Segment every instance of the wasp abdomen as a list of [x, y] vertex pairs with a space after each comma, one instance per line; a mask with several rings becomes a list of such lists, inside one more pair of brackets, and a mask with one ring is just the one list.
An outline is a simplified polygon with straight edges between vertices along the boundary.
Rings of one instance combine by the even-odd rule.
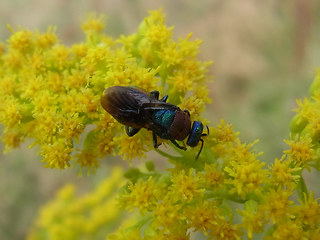
[[175, 112], [175, 113], [173, 121], [170, 127], [168, 132], [170, 136], [174, 137], [174, 139], [181, 141], [185, 139], [189, 134], [189, 133], [191, 126], [191, 121], [189, 115], [188, 115], [184, 112], [180, 110], [179, 110]]

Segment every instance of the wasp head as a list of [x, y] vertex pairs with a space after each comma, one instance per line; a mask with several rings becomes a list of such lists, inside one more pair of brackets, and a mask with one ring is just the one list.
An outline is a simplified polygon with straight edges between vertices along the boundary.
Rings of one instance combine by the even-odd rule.
[[206, 125], [208, 133], [204, 134], [203, 133], [203, 126], [202, 122], [196, 121], [194, 121], [191, 129], [189, 133], [189, 136], [187, 141], [187, 145], [191, 147], [194, 147], [198, 145], [199, 141], [201, 141], [201, 147], [199, 152], [196, 158], [197, 160], [202, 150], [204, 142], [203, 139], [200, 138], [203, 136], [207, 136], [209, 133], [209, 129]]

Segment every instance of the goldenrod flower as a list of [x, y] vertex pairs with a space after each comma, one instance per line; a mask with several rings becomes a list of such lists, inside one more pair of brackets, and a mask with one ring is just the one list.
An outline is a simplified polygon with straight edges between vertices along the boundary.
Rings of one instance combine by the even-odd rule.
[[258, 161], [247, 163], [237, 163], [233, 161], [230, 163], [230, 167], [225, 167], [225, 171], [229, 174], [230, 178], [225, 179], [225, 183], [231, 186], [230, 193], [236, 193], [243, 198], [245, 198], [247, 194], [251, 193], [260, 194], [263, 188], [263, 183], [265, 183], [267, 179], [267, 170], [262, 169], [265, 165], [265, 163], [261, 163]]
[[[272, 237], [268, 237], [265, 239], [280, 240], [286, 239], [299, 240], [304, 239], [301, 226], [297, 225], [298, 224], [292, 223], [288, 224], [287, 222], [284, 222], [276, 226], [276, 230], [272, 233]], [[309, 238], [304, 238], [307, 239]]]
[[56, 35], [55, 34], [56, 28], [54, 27], [49, 27], [46, 32], [42, 34], [39, 32], [36, 34], [35, 39], [35, 43], [36, 47], [38, 47], [44, 49], [48, 48], [52, 46], [58, 42], [58, 39]]
[[121, 216], [120, 210], [117, 206], [116, 196], [116, 191], [124, 182], [122, 178], [123, 172], [119, 168], [115, 168], [107, 180], [101, 182], [99, 186], [89, 195], [85, 195], [81, 197], [76, 197], [74, 185], [69, 184], [63, 187], [57, 194], [56, 198], [45, 206], [39, 213], [39, 217], [32, 229], [27, 240], [41, 240], [45, 238], [43, 234], [45, 231], [45, 235], [52, 239], [68, 239], [91, 238], [92, 234], [97, 234], [100, 230], [103, 235], [105, 226], [113, 222], [117, 218]]
[[291, 216], [293, 212], [292, 213], [292, 208], [290, 207], [294, 202], [288, 199], [293, 193], [292, 191], [288, 190], [283, 190], [279, 188], [275, 190], [271, 189], [266, 195], [264, 199], [264, 203], [263, 204], [259, 206], [259, 211], [261, 211], [265, 214], [271, 219], [273, 223], [278, 223], [283, 221], [283, 219], [288, 220]]
[[27, 50], [31, 50], [31, 48], [33, 44], [31, 31], [27, 30], [22, 30], [13, 34], [8, 41], [10, 46], [10, 49], [15, 50], [22, 52], [26, 52]]
[[4, 53], [5, 49], [5, 45], [1, 42], [0, 43], [0, 56]]
[[285, 156], [283, 156], [280, 160], [276, 158], [270, 169], [271, 171], [271, 184], [274, 186], [278, 187], [278, 186], [282, 187], [286, 187], [290, 189], [293, 189], [297, 183], [300, 178], [299, 174], [297, 173], [303, 168], [295, 167], [297, 168], [292, 168], [292, 162], [289, 160], [285, 160]]
[[133, 208], [138, 207], [142, 213], [149, 211], [154, 208], [157, 202], [157, 193], [156, 195], [157, 188], [156, 183], [151, 177], [145, 182], [141, 181], [134, 184], [133, 183], [129, 183], [128, 188], [128, 193], [124, 195], [123, 194], [122, 203], [123, 207], [130, 210], [135, 209]]
[[264, 169], [265, 163], [261, 162], [257, 159], [256, 159], [261, 153], [250, 152], [250, 148], [255, 144], [241, 144], [237, 138], [236, 144], [231, 150], [231, 155], [229, 158], [229, 162], [224, 169], [230, 177], [225, 179], [225, 183], [231, 186], [230, 193], [236, 193], [244, 198], [250, 193], [261, 194], [263, 189], [263, 183], [266, 183], [268, 170]]
[[239, 225], [245, 229], [246, 229], [247, 233], [248, 239], [252, 239], [253, 237], [253, 233], [257, 233], [262, 232], [264, 228], [265, 220], [263, 213], [257, 211], [258, 204], [255, 200], [250, 200], [245, 203], [244, 210], [241, 210], [237, 209], [238, 213], [242, 216], [242, 223]]
[[199, 176], [204, 179], [203, 180], [203, 181], [208, 189], [212, 189], [213, 190], [222, 186], [224, 182], [224, 177], [225, 179], [224, 173], [220, 170], [222, 169], [218, 169], [216, 164], [205, 164], [204, 169], [204, 173]]
[[170, 194], [167, 194], [161, 201], [156, 204], [154, 211], [152, 215], [154, 219], [153, 220], [152, 224], [155, 229], [158, 229], [167, 234], [171, 234], [175, 232], [177, 224], [179, 221], [184, 223], [184, 216], [181, 212], [182, 206], [181, 204], [176, 204], [174, 200]]
[[302, 166], [306, 167], [309, 162], [313, 160], [314, 156], [314, 153], [312, 141], [310, 137], [306, 136], [302, 136], [301, 135], [300, 140], [297, 135], [294, 140], [283, 140], [290, 146], [290, 150], [285, 150], [284, 153], [289, 155], [289, 156], [292, 160], [297, 166]]
[[82, 30], [86, 33], [100, 33], [105, 27], [105, 22], [104, 24], [105, 18], [105, 16], [101, 15], [98, 16], [94, 13], [90, 13], [92, 14], [88, 14], [87, 19], [82, 25]]
[[202, 195], [205, 190], [205, 189], [201, 188], [200, 181], [200, 177], [196, 175], [193, 169], [189, 169], [188, 173], [185, 173], [184, 169], [182, 171], [178, 173], [173, 175], [171, 179], [172, 185], [170, 189], [174, 194], [173, 197], [174, 198], [178, 201], [183, 201], [189, 202], [193, 200], [194, 198], [199, 197]]
[[23, 140], [21, 133], [18, 128], [14, 128], [16, 129], [8, 129], [3, 132], [2, 139], [1, 139], [5, 144], [6, 146], [4, 150], [4, 153], [6, 153], [13, 149], [13, 148], [17, 148]]
[[[137, 86], [147, 91], [160, 90], [161, 94], [171, 93], [169, 89], [178, 89], [179, 83], [172, 83], [168, 80], [178, 73], [185, 72], [192, 83], [181, 91], [175, 92], [170, 97], [170, 102], [175, 104], [184, 99], [187, 91], [194, 90], [197, 104], [183, 104], [195, 114], [200, 114], [208, 100], [208, 91], [199, 91], [206, 79], [207, 68], [208, 64], [197, 59], [198, 48], [200, 44], [199, 40], [192, 41], [189, 36], [184, 40], [174, 41], [171, 37], [173, 28], [168, 28], [165, 24], [163, 14], [159, 11], [154, 11], [141, 25], [137, 33], [131, 37], [123, 37], [114, 40], [103, 33], [105, 26], [105, 17], [101, 15], [90, 14], [82, 26], [87, 38], [85, 42], [71, 46], [64, 46], [55, 34], [57, 28], [51, 27], [44, 33], [24, 29], [16, 31], [12, 30], [12, 35], [8, 41], [8, 45], [1, 46], [0, 63], [1, 68], [0, 97], [2, 104], [0, 108], [0, 121], [5, 127], [7, 150], [11, 147], [15, 147], [26, 138], [31, 138], [35, 140], [32, 146], [40, 145], [40, 155], [44, 157], [45, 166], [62, 169], [77, 164], [92, 171], [99, 166], [99, 160], [109, 154], [118, 154], [130, 162], [134, 157], [144, 158], [146, 152], [153, 148], [151, 135], [139, 133], [133, 138], [127, 137], [119, 124], [115, 123], [116, 128], [110, 127], [101, 127], [106, 114], [100, 105], [100, 98], [104, 89], [116, 85]], [[85, 130], [87, 126], [97, 126], [88, 137], [96, 143], [88, 147], [79, 145], [80, 136], [88, 134]]]
[[224, 219], [221, 215], [221, 211], [218, 206], [218, 204], [213, 201], [207, 201], [203, 202], [199, 202], [196, 206], [191, 206], [186, 208], [185, 213], [185, 215], [189, 216], [188, 221], [191, 227], [195, 228], [195, 231], [199, 230], [202, 231], [206, 236], [207, 234], [215, 232], [219, 224], [219, 222], [223, 221]]
[[211, 139], [216, 143], [223, 143], [234, 142], [239, 134], [240, 133], [236, 133], [233, 131], [233, 127], [232, 125], [225, 122], [226, 121], [222, 119], [220, 122], [220, 125], [217, 125], [217, 127], [210, 130], [210, 135], [209, 137], [211, 141]]
[[116, 146], [120, 146], [120, 149], [118, 153], [122, 158], [126, 160], [130, 160], [138, 157], [139, 158], [145, 157], [145, 153], [143, 153], [147, 150], [144, 144], [144, 139], [130, 138], [128, 140], [128, 136], [124, 135], [120, 135], [120, 136], [114, 138], [114, 143]]
[[[211, 236], [218, 240], [240, 240], [242, 235], [243, 235], [243, 231], [239, 229], [239, 226], [235, 225], [234, 225], [230, 222], [225, 220], [223, 221], [219, 221], [219, 223], [216, 229], [209, 235]], [[211, 239], [213, 238], [208, 238]]]
[[296, 209], [297, 221], [302, 222], [300, 223], [307, 226], [311, 229], [315, 229], [319, 228], [320, 220], [320, 212], [319, 199], [314, 199], [314, 194], [315, 193], [311, 192], [308, 198], [306, 194], [304, 194], [304, 199], [300, 201], [301, 205], [296, 206]]

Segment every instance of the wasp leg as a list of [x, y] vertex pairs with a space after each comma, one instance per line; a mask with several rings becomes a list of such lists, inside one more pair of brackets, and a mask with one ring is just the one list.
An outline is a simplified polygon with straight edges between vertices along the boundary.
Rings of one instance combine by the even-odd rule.
[[189, 118], [190, 116], [190, 112], [187, 110], [183, 110], [184, 112], [188, 114]]
[[170, 140], [176, 147], [183, 150], [187, 150], [188, 149], [184, 146], [180, 146], [175, 140]]
[[151, 91], [150, 94], [152, 96], [156, 99], [158, 100], [159, 98], [159, 91], [155, 90], [156, 91]]
[[161, 99], [159, 100], [161, 101], [166, 102], [168, 98], [168, 95], [166, 95]]
[[129, 126], [125, 126], [125, 129], [128, 136], [131, 137], [133, 136], [140, 131], [140, 128], [129, 128]]
[[161, 144], [162, 143], [158, 144], [157, 141], [157, 134], [156, 136], [155, 132], [153, 132], [153, 144], [154, 148], [158, 148]]
[[[156, 91], [151, 91], [150, 94], [152, 96], [156, 99], [159, 100], [159, 96], [159, 91], [155, 90]], [[161, 101], [166, 102], [168, 98], [168, 95], [166, 95], [161, 99], [160, 100]]]
[[202, 139], [200, 139], [201, 143], [201, 146], [199, 151], [196, 157], [196, 161], [198, 159], [201, 152], [203, 148], [204, 142], [204, 140]]

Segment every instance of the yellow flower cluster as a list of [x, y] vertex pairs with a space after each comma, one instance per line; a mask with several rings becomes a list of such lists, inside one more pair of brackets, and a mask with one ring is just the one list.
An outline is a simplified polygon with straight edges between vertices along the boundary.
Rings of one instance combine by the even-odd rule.
[[[171, 157], [171, 161], [175, 164], [169, 175], [155, 172], [151, 178], [149, 173], [139, 174], [140, 178], [138, 181], [133, 177], [127, 188], [126, 192], [121, 194], [120, 201], [122, 206], [128, 209], [138, 208], [141, 214], [148, 219], [148, 224], [144, 222], [146, 229], [139, 239], [192, 239], [193, 232], [201, 233], [209, 239], [241, 239], [243, 234], [247, 234], [248, 239], [252, 239], [255, 233], [266, 231], [266, 226], [273, 223], [273, 228], [268, 231], [266, 238], [275, 239], [283, 239], [292, 236], [294, 232], [300, 232], [292, 239], [308, 239], [319, 236], [320, 208], [318, 201], [313, 198], [313, 192], [308, 197], [308, 191], [302, 195], [300, 204], [295, 204], [291, 199], [301, 183], [301, 169], [291, 157], [289, 153], [280, 159], [276, 159], [274, 164], [267, 168], [258, 159], [262, 153], [256, 153], [251, 149], [257, 141], [251, 144], [245, 144], [241, 142], [231, 125], [222, 120], [216, 127], [210, 129], [210, 135], [206, 140], [206, 148], [197, 163], [190, 155], [182, 153], [183, 157]], [[106, 239], [124, 239], [136, 236], [138, 228], [133, 227], [120, 230]], [[230, 204], [232, 201], [242, 205], [235, 208]], [[290, 226], [290, 230], [282, 228], [286, 224]], [[149, 204], [142, 204], [145, 200]]]
[[[50, 202], [40, 211], [38, 219], [31, 230], [27, 239], [30, 240], [57, 239], [92, 239], [91, 236], [96, 235], [96, 236], [103, 235], [108, 231], [115, 229], [117, 219], [120, 220], [123, 215], [117, 205], [117, 196], [119, 188], [125, 183], [123, 177], [123, 171], [118, 168], [114, 168], [107, 179], [101, 182], [97, 188], [89, 194], [79, 197], [76, 196], [74, 185], [69, 184], [60, 189], [55, 199]], [[108, 229], [104, 228], [109, 225]]]
[[285, 141], [291, 148], [284, 153], [289, 155], [298, 167], [299, 166], [309, 169], [314, 166], [318, 170], [320, 170], [320, 102], [320, 70], [318, 70], [316, 77], [310, 88], [311, 99], [305, 98], [302, 102], [301, 98], [297, 100], [298, 108], [296, 109], [297, 115], [292, 119], [291, 126], [291, 139]]
[[[146, 164], [147, 172], [132, 167], [125, 175], [129, 180], [120, 193], [118, 200], [119, 206], [126, 210], [132, 211], [130, 221], [125, 221], [117, 231], [106, 233], [106, 240], [115, 240], [136, 239], [140, 240], [163, 239], [167, 240], [182, 239], [195, 239], [201, 235], [207, 239], [223, 239], [232, 240], [241, 239], [245, 233], [248, 239], [253, 239], [256, 233], [266, 232], [265, 239], [318, 239], [320, 235], [320, 206], [318, 200], [314, 198], [313, 191], [308, 196], [308, 192], [302, 193], [299, 204], [292, 201], [295, 190], [299, 190], [301, 184], [301, 167], [297, 167], [290, 155], [284, 155], [281, 159], [277, 159], [270, 167], [266, 167], [258, 159], [261, 154], [252, 150], [254, 144], [245, 144], [241, 142], [231, 125], [222, 120], [217, 126], [210, 128], [211, 135], [207, 137], [205, 150], [199, 159], [195, 162], [193, 154], [182, 152], [182, 157], [169, 156], [169, 160], [173, 163], [174, 167], [165, 172], [157, 172], [151, 163]], [[40, 215], [38, 225], [45, 219]], [[106, 223], [104, 227], [110, 231], [110, 226]], [[52, 209], [49, 203], [44, 209]], [[37, 232], [43, 229], [36, 225]], [[161, 155], [169, 155], [158, 150]], [[79, 225], [75, 220], [74, 225]], [[119, 218], [115, 216], [115, 222]], [[98, 188], [103, 188], [103, 184]], [[68, 239], [77, 239], [72, 237]]]
[[[173, 27], [167, 27], [164, 23], [164, 17], [161, 11], [151, 11], [149, 15], [141, 24], [137, 33], [129, 36], [122, 36], [118, 39], [113, 39], [102, 33], [105, 26], [104, 17], [89, 13], [87, 21], [83, 23], [82, 28], [86, 36], [86, 41], [68, 47], [61, 44], [55, 33], [55, 28], [51, 27], [44, 33], [22, 29], [13, 32], [6, 44], [1, 44], [0, 59], [0, 120], [4, 127], [2, 139], [6, 146], [5, 151], [18, 147], [20, 143], [29, 138], [34, 139], [32, 146], [39, 145], [41, 155], [46, 167], [64, 169], [72, 165], [78, 165], [82, 168], [87, 168], [87, 172], [94, 171], [99, 165], [99, 159], [103, 158], [108, 154], [117, 154], [128, 160], [144, 157], [146, 151], [153, 149], [150, 132], [141, 133], [130, 139], [125, 135], [123, 127], [110, 116], [100, 105], [100, 98], [104, 89], [114, 85], [133, 86], [139, 87], [147, 91], [159, 90], [162, 95], [169, 93], [169, 101], [174, 104], [179, 104], [190, 109], [193, 118], [198, 116], [204, 109], [205, 104], [209, 102], [207, 91], [204, 87], [207, 77], [207, 67], [210, 63], [197, 60], [198, 49], [201, 41], [197, 40], [190, 40], [191, 34], [184, 39], [175, 41], [171, 38]], [[187, 91], [193, 91], [191, 97], [185, 98]]]

